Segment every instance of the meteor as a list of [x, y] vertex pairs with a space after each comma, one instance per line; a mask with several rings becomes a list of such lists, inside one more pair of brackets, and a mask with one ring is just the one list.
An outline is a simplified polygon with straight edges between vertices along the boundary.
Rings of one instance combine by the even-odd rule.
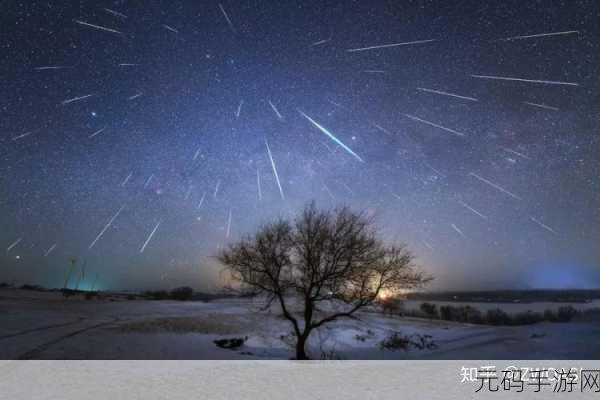
[[92, 249], [93, 247], [96, 243], [102, 236], [105, 232], [112, 224], [125, 207], [125, 205], [123, 205], [111, 218], [108, 222], [93, 241], [88, 248], [88, 249]]
[[406, 42], [397, 43], [381, 45], [371, 46], [367, 47], [359, 48], [348, 49], [347, 52], [358, 52], [377, 49], [388, 48], [402, 46], [413, 45], [427, 43], [436, 41], [436, 39], [432, 39], [428, 40], [421, 40]]
[[47, 70], [52, 70], [69, 69], [74, 67], [68, 66], [44, 66], [42, 67], [37, 67], [33, 69], [40, 71]]
[[458, 234], [464, 238], [466, 238], [466, 237], [462, 231], [454, 224], [451, 224], [451, 226]]
[[556, 235], [558, 235], [558, 233], [547, 225], [546, 225], [532, 216], [530, 216], [530, 219], [541, 227], [552, 233]]
[[143, 93], [141, 92], [138, 93], [132, 96], [128, 97], [128, 100], [133, 100], [143, 95]]
[[520, 197], [516, 195], [496, 184], [472, 172], [469, 175], [474, 177], [479, 180], [506, 194], [518, 200], [522, 200], [521, 197]]
[[204, 192], [197, 207], [199, 209], [201, 208], [204, 202], [206, 194], [206, 192]]
[[323, 186], [326, 191], [330, 197], [331, 199], [335, 201], [335, 197], [329, 188], [324, 182], [323, 185]]
[[464, 133], [439, 125], [429, 121], [424, 120], [415, 116], [414, 116], [407, 114], [403, 114], [408, 118], [413, 120], [419, 122], [435, 127], [454, 134], [458, 136], [464, 137], [465, 135]]
[[557, 111], [559, 111], [559, 108], [543, 104], [528, 102], [524, 102], [524, 104], [548, 110]]
[[532, 38], [536, 38], [553, 36], [568, 35], [575, 34], [579, 34], [579, 31], [575, 30], [571, 31], [566, 31], [558, 32], [544, 33], [527, 35], [508, 37], [509, 38], [498, 39], [498, 41], [509, 41], [527, 39]]
[[235, 114], [236, 118], [239, 118], [243, 104], [244, 104], [244, 100], [241, 100]]
[[200, 154], [201, 150], [201, 148], [198, 148], [193, 157], [193, 160], [196, 160]]
[[506, 147], [502, 147], [504, 151], [511, 153], [528, 160], [532, 160], [531, 159], [530, 157], [526, 155], [511, 149]]
[[105, 127], [97, 131], [90, 135], [89, 134], [89, 138], [92, 138], [101, 133], [107, 128]]
[[228, 238], [230, 237], [231, 227], [232, 217], [232, 213], [231, 208], [229, 211], [227, 227], [226, 234], [226, 238]]
[[260, 174], [258, 168], [256, 169], [257, 183], [258, 197], [259, 201], [262, 201], [262, 196], [261, 183]]
[[104, 11], [112, 15], [122, 18], [129, 18], [126, 15], [116, 11], [106, 8], [104, 8]]
[[6, 251], [7, 251], [7, 253], [9, 252], [22, 241], [22, 238], [19, 238], [9, 246]]
[[65, 105], [78, 101], [94, 96], [94, 94], [89, 94], [87, 95], [81, 96], [65, 100], [60, 103], [63, 105]]
[[143, 253], [146, 247], [150, 241], [157, 230], [161, 222], [159, 221], [154, 228], [143, 245], [140, 250], [140, 253]]
[[281, 120], [285, 119], [283, 117], [278, 110], [274, 104], [269, 100], [268, 102], [275, 113], [280, 120]]
[[154, 174], [151, 174], [149, 178], [147, 180], [144, 185], [144, 188], [147, 188], [149, 185], [154, 176]]
[[353, 151], [330, 132], [310, 117], [300, 110], [297, 111], [310, 122], [314, 126], [340, 146], [350, 154], [360, 161], [364, 163], [364, 160]]
[[332, 40], [331, 39], [331, 38], [328, 39], [320, 40], [316, 42], [312, 43], [311, 47], [312, 46], [318, 46], [326, 43]]
[[117, 30], [93, 24], [78, 20], [74, 20], [74, 22], [81, 25], [86, 26], [99, 30], [101, 30], [113, 33], [121, 34], [123, 33]]
[[453, 97], [466, 100], [478, 102], [478, 99], [471, 97], [463, 96], [456, 94], [442, 91], [438, 90], [422, 88], [417, 88], [417, 90], [425, 92], [437, 94], [446, 96]]
[[164, 24], [162, 26], [166, 29], [177, 34], [179, 34], [179, 31], [176, 29], [168, 25]]
[[268, 156], [270, 160], [273, 172], [277, 183], [282, 200], [285, 200], [285, 198], [283, 190], [280, 182], [275, 163], [273, 159], [269, 145], [267, 140], [265, 139], [266, 148], [267, 150]]
[[497, 76], [481, 75], [471, 75], [471, 77], [482, 79], [496, 80], [513, 81], [542, 84], [555, 85], [580, 86], [579, 83], [567, 82], [560, 81], [542, 80], [537, 80], [520, 78], [510, 77]]
[[20, 135], [16, 136], [12, 138], [12, 141], [17, 141], [30, 135], [34, 132], [33, 131], [29, 131], [29, 132], [24, 133]]
[[122, 187], [124, 187], [128, 182], [132, 176], [133, 172], [130, 172], [128, 176], [125, 178], [121, 184]]
[[221, 11], [221, 12], [226, 20], [228, 25], [234, 34], [236, 34], [237, 33], [235, 28], [226, 11], [222, 5], [221, 3], [218, 4]]
[[481, 213], [476, 210], [464, 202], [460, 200], [458, 202], [463, 206], [469, 210], [487, 221], [488, 217]]
[[45, 252], [44, 257], [48, 256], [56, 247], [57, 245], [56, 243], [54, 244]]
[[216, 198], [220, 187], [221, 181], [221, 180], [218, 180], [215, 186], [215, 188], [213, 196], [216, 200]]

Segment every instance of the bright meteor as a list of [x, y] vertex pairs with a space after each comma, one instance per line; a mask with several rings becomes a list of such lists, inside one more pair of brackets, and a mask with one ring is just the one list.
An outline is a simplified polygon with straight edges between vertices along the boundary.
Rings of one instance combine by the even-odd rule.
[[336, 143], [346, 150], [350, 154], [352, 155], [361, 162], [365, 161], [353, 151], [330, 132], [310, 117], [300, 110], [297, 111], [310, 122], [318, 129], [325, 134]]

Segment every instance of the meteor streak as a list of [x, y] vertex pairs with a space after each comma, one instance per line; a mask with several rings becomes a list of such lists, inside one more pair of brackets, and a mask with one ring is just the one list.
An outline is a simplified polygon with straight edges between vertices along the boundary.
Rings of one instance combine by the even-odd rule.
[[557, 235], [557, 232], [551, 228], [547, 225], [538, 220], [532, 216], [530, 216], [530, 219], [541, 227], [554, 234]]
[[297, 111], [313, 125], [323, 133], [325, 134], [336, 143], [361, 162], [365, 161], [353, 151], [330, 132], [310, 117], [300, 110]]
[[89, 94], [87, 95], [81, 96], [65, 100], [61, 102], [62, 105], [66, 105], [70, 103], [76, 102], [90, 97], [94, 96], [94, 94]]
[[415, 116], [414, 116], [407, 114], [403, 114], [407, 117], [415, 121], [423, 123], [454, 134], [458, 136], [464, 137], [465, 135], [464, 133], [439, 125], [429, 121], [424, 120]]
[[259, 201], [262, 201], [262, 193], [261, 184], [260, 173], [257, 167], [256, 171], [257, 179], [257, 183], [258, 197]]
[[133, 100], [143, 95], [143, 94], [144, 93], [140, 92], [134, 95], [129, 97], [128, 100]]
[[498, 41], [506, 41], [519, 40], [533, 38], [545, 37], [554, 36], [566, 35], [575, 34], [579, 34], [579, 31], [575, 30], [571, 31], [564, 31], [560, 32], [544, 33], [527, 35], [508, 37], [509, 38], [498, 39]]
[[128, 182], [132, 176], [133, 172], [130, 172], [128, 176], [125, 178], [121, 184], [122, 187], [124, 187]]
[[520, 197], [516, 195], [496, 184], [472, 172], [469, 175], [474, 177], [479, 180], [506, 194], [518, 200], [522, 200], [521, 197]]
[[557, 111], [559, 111], [559, 108], [543, 104], [528, 102], [524, 102], [524, 104], [548, 110]]
[[22, 238], [19, 238], [9, 246], [6, 251], [7, 251], [7, 253], [9, 252], [22, 241]]
[[168, 25], [164, 24], [162, 26], [166, 29], [177, 34], [179, 34], [179, 31], [176, 29]]
[[201, 208], [204, 202], [206, 194], [206, 192], [204, 192], [201, 198], [197, 207], [199, 209]]
[[74, 67], [68, 66], [44, 66], [42, 67], [37, 67], [34, 69], [40, 71], [47, 70], [52, 70], [69, 69]]
[[451, 224], [451, 226], [458, 234], [464, 238], [466, 238], [465, 234], [454, 224]]
[[464, 202], [459, 200], [458, 202], [463, 206], [469, 210], [482, 218], [486, 220], [489, 218], [476, 210]]
[[326, 43], [332, 40], [331, 39], [331, 38], [328, 39], [320, 40], [316, 42], [312, 43], [311, 47], [312, 46], [318, 46]]
[[232, 213], [231, 208], [229, 211], [227, 227], [226, 232], [226, 238], [229, 238], [230, 236], [231, 229]]
[[143, 253], [146, 247], [150, 241], [157, 230], [161, 222], [159, 221], [154, 228], [143, 245], [140, 250], [140, 253]]
[[78, 20], [74, 20], [74, 22], [81, 25], [86, 26], [99, 30], [101, 30], [113, 33], [121, 34], [123, 33], [117, 30], [93, 24]]
[[226, 20], [228, 25], [234, 34], [238, 33], [237, 32], [234, 26], [222, 4], [218, 3], [220, 4], [218, 4], [221, 11], [221, 12]]
[[244, 104], [244, 100], [241, 100], [235, 114], [236, 118], [239, 118], [243, 104]]
[[151, 174], [149, 178], [147, 180], [144, 185], [144, 188], [147, 188], [148, 187], [150, 183], [153, 178], [154, 174]]
[[275, 163], [273, 159], [269, 145], [267, 140], [265, 140], [268, 156], [270, 160], [272, 168], [279, 190], [282, 200], [285, 200], [285, 198], [283, 190], [280, 182]]
[[478, 101], [478, 99], [471, 97], [463, 96], [456, 94], [442, 91], [438, 90], [422, 88], [417, 88], [417, 90], [430, 93], [453, 97], [466, 100], [473, 101]]
[[104, 11], [112, 15], [123, 18], [129, 18], [126, 15], [116, 11], [106, 8], [104, 8]]
[[30, 135], [34, 132], [32, 131], [30, 131], [14, 137], [13, 136], [12, 141], [17, 141]]
[[45, 252], [44, 257], [48, 256], [56, 247], [57, 245], [56, 243], [54, 244]]
[[275, 113], [280, 120], [281, 120], [285, 119], [283, 117], [278, 110], [274, 104], [269, 100], [268, 102]]
[[481, 75], [471, 75], [471, 77], [482, 79], [513, 81], [543, 84], [556, 85], [579, 86], [579, 83], [567, 82], [560, 81], [540, 80], [526, 79], [522, 78], [508, 77], [497, 76]]
[[93, 241], [88, 248], [88, 249], [92, 249], [93, 247], [96, 243], [102, 236], [105, 232], [112, 224], [125, 207], [124, 204], [111, 218], [108, 222]]
[[193, 160], [196, 160], [200, 154], [201, 150], [201, 148], [198, 148], [193, 157]]
[[532, 160], [531, 159], [530, 157], [526, 155], [511, 149], [510, 148], [502, 147], [504, 151], [511, 153], [528, 160]]
[[358, 48], [348, 49], [347, 52], [358, 52], [377, 49], [388, 48], [402, 46], [413, 45], [427, 43], [436, 41], [435, 39], [431, 39], [429, 40], [421, 40], [406, 42], [396, 43], [392, 44], [380, 45]]
[[90, 135], [89, 134], [89, 138], [92, 138], [101, 133], [107, 128], [105, 127], [97, 131]]
[[215, 186], [215, 188], [213, 196], [216, 200], [216, 198], [220, 187], [221, 181], [221, 180], [218, 180]]

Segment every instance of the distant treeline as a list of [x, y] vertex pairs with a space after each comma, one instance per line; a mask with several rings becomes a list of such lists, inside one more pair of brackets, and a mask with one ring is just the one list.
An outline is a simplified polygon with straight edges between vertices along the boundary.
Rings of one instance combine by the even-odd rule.
[[408, 317], [424, 318], [475, 324], [496, 325], [527, 325], [542, 322], [570, 322], [574, 320], [583, 321], [600, 321], [600, 308], [592, 308], [580, 311], [569, 305], [561, 306], [556, 310], [549, 309], [542, 312], [536, 312], [529, 310], [510, 314], [499, 308], [482, 311], [470, 305], [451, 305], [447, 304], [439, 306], [433, 303], [422, 302], [419, 309], [404, 309], [401, 301], [391, 300], [383, 303], [383, 312]]
[[451, 291], [429, 292], [417, 292], [407, 294], [406, 300], [429, 301], [483, 302], [502, 303], [513, 303], [517, 302], [521, 303], [540, 302], [563, 302], [582, 303], [591, 301], [595, 299], [600, 299], [600, 289], [580, 289], [556, 290], [549, 289], [545, 290], [503, 290], [481, 291]]

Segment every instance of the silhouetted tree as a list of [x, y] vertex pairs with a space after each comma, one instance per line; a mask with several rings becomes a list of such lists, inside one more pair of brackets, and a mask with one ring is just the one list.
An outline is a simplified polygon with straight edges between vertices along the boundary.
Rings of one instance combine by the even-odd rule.
[[305, 347], [310, 334], [313, 330], [340, 318], [351, 318], [359, 310], [374, 303], [383, 292], [387, 297], [404, 289], [418, 287], [432, 279], [416, 269], [412, 262], [414, 257], [402, 246], [387, 246], [378, 237], [372, 221], [362, 213], [355, 213], [346, 207], [328, 211], [321, 211], [311, 202], [294, 221], [280, 219], [262, 226], [254, 235], [249, 235], [221, 252], [217, 258], [227, 267], [235, 281], [239, 282], [242, 291], [249, 291], [267, 296], [267, 309], [274, 301], [280, 306], [284, 317], [291, 323], [296, 341], [296, 359], [308, 359]]

